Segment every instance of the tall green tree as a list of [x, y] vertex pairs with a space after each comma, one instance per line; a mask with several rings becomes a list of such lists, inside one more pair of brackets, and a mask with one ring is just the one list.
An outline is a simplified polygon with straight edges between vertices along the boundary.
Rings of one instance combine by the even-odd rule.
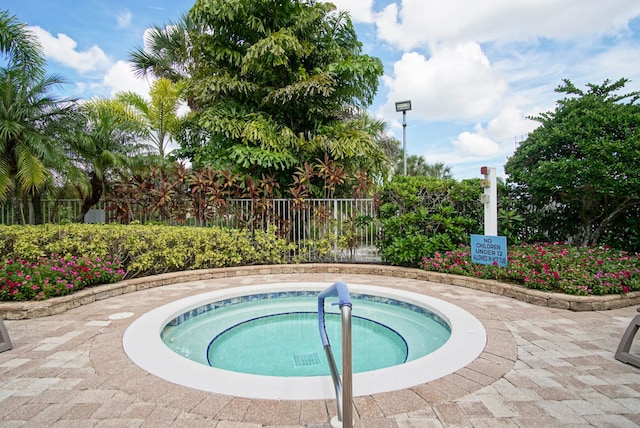
[[144, 122], [148, 128], [151, 141], [154, 146], [159, 157], [164, 160], [167, 154], [167, 146], [172, 140], [178, 129], [179, 119], [177, 116], [177, 111], [180, 101], [180, 91], [179, 86], [173, 83], [168, 78], [161, 78], [154, 81], [151, 87], [150, 94], [151, 100], [148, 101], [138, 94], [133, 92], [128, 92], [117, 94], [116, 99], [132, 107], [136, 113], [140, 116], [140, 120]]
[[60, 171], [61, 167], [68, 164], [60, 139], [68, 132], [67, 119], [72, 112], [72, 105], [50, 95], [52, 88], [63, 82], [57, 76], [35, 77], [26, 75], [23, 68], [0, 69], [0, 199], [4, 199], [11, 195], [24, 198], [40, 193], [51, 178], [51, 168]]
[[[578, 89], [570, 80], [565, 80], [555, 91], [566, 96], [558, 101], [555, 109], [533, 118], [542, 125], [529, 134], [505, 165], [510, 182], [515, 184], [530, 219], [529, 226], [533, 226], [532, 234], [556, 240], [570, 239], [580, 244], [599, 243], [619, 227], [627, 216], [636, 212], [640, 202], [640, 109], [638, 102], [640, 92], [619, 93], [629, 80], [621, 79], [614, 82], [607, 80], [602, 84], [587, 84], [587, 90]], [[640, 231], [628, 231], [637, 237]]]
[[21, 219], [25, 223], [29, 215], [28, 208], [29, 197], [34, 200], [35, 220], [39, 223], [39, 218], [37, 201], [47, 185], [53, 182], [53, 171], [58, 178], [74, 170], [69, 162], [61, 142], [68, 136], [74, 112], [72, 100], [60, 100], [51, 94], [53, 89], [65, 82], [58, 76], [45, 74], [45, 60], [40, 46], [35, 38], [15, 16], [11, 16], [5, 11], [0, 11], [0, 52], [6, 59], [5, 65], [0, 70], [0, 200], [15, 199], [14, 208], [18, 208], [17, 199], [22, 201]]
[[75, 221], [82, 222], [87, 212], [99, 202], [109, 179], [114, 174], [127, 172], [127, 169], [141, 165], [144, 161], [143, 155], [149, 153], [150, 149], [149, 145], [144, 142], [148, 135], [147, 124], [128, 105], [113, 99], [96, 98], [81, 104], [81, 110], [84, 121], [83, 126], [70, 148], [74, 160], [86, 173], [90, 186], [87, 192], [82, 189], [78, 189], [83, 201], [81, 211]]
[[236, 0], [198, 0], [188, 14], [194, 28], [188, 34], [191, 62], [186, 88], [194, 110], [183, 126], [181, 154], [191, 159], [195, 165], [208, 165], [220, 169], [232, 166], [236, 171], [253, 175], [274, 174], [289, 180], [293, 170], [305, 162], [324, 158], [324, 152], [351, 172], [361, 169], [375, 173], [386, 173], [389, 166], [388, 158], [375, 141], [376, 130], [363, 121], [360, 113], [372, 102], [383, 68], [380, 60], [363, 54], [353, 26], [348, 14], [336, 11], [334, 5], [308, 0]]

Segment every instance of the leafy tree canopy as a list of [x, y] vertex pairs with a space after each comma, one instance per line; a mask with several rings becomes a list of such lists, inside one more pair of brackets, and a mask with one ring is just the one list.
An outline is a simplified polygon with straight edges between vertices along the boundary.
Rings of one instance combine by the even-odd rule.
[[583, 244], [598, 243], [603, 235], [615, 227], [617, 221], [640, 202], [640, 107], [637, 102], [640, 92], [618, 94], [629, 80], [621, 79], [615, 82], [607, 80], [602, 85], [588, 84], [585, 92], [566, 79], [555, 91], [567, 95], [557, 102], [556, 109], [531, 118], [540, 122], [541, 126], [529, 134], [528, 138], [521, 144], [505, 166], [510, 181], [519, 187], [531, 208], [546, 212], [542, 218], [539, 227], [550, 239], [563, 239], [572, 238]]
[[363, 54], [349, 15], [336, 11], [333, 5], [312, 0], [198, 0], [190, 11], [189, 39], [191, 62], [185, 93], [194, 111], [184, 123], [180, 137], [182, 146], [181, 155], [190, 158], [196, 165], [207, 165], [222, 169], [234, 164], [239, 171], [257, 176], [264, 172], [290, 178], [293, 170], [305, 162], [323, 158], [325, 152], [352, 172], [362, 169], [372, 173], [387, 174], [389, 160], [375, 138], [379, 129], [363, 117], [362, 112], [373, 100], [383, 68], [380, 60]]

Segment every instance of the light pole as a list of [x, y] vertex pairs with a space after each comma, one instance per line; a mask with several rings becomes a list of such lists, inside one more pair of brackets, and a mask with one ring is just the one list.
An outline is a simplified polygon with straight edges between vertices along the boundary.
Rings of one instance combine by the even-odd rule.
[[405, 100], [407, 101], [396, 102], [395, 105], [396, 112], [403, 112], [403, 120], [402, 124], [403, 130], [403, 175], [405, 176], [407, 175], [406, 166], [406, 124], [407, 126], [406, 119], [406, 111], [411, 110], [411, 100]]

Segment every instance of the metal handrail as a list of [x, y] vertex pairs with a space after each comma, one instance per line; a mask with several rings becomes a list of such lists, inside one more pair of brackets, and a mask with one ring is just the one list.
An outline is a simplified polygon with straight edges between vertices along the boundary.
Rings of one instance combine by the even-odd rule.
[[[322, 342], [328, 362], [336, 394], [337, 406], [337, 422], [334, 426], [346, 428], [352, 428], [353, 424], [353, 419], [352, 404], [353, 400], [352, 393], [352, 348], [351, 325], [351, 313], [352, 305], [348, 288], [344, 282], [338, 281], [318, 295], [318, 313], [319, 329]], [[337, 369], [331, 348], [330, 342], [326, 332], [324, 304], [324, 299], [331, 296], [338, 296], [338, 301], [331, 304], [339, 306], [341, 313], [342, 335], [342, 383]]]

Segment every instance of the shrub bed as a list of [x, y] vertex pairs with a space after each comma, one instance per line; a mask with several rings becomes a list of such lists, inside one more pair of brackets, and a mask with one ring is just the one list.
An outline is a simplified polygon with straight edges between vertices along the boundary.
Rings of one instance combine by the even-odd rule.
[[394, 177], [392, 181], [386, 184], [381, 195], [378, 213], [382, 230], [380, 237], [376, 244], [382, 260], [392, 265], [418, 267], [423, 257], [433, 255], [438, 251], [442, 252], [456, 248], [460, 243], [468, 242], [469, 234], [479, 233], [482, 222], [480, 215], [482, 211], [480, 196], [482, 188], [478, 179], [461, 181], [436, 179], [423, 176], [415, 177]]
[[0, 265], [0, 301], [15, 301], [42, 300], [52, 297], [67, 295], [89, 286], [116, 282], [123, 278], [125, 273], [122, 269], [119, 262], [112, 262], [108, 256], [105, 260], [98, 258], [94, 260], [84, 257], [58, 257], [54, 255], [50, 257], [42, 257], [35, 261], [20, 259], [8, 259]]
[[34, 226], [0, 226], [0, 254], [4, 255], [0, 267], [0, 300], [27, 300], [40, 299], [67, 294], [88, 286], [114, 282], [126, 277], [136, 277], [178, 271], [259, 264], [273, 264], [286, 263], [292, 246], [277, 236], [274, 230], [267, 231], [186, 227], [155, 225], [86, 225], [82, 224], [54, 225], [49, 224]]
[[539, 243], [510, 246], [508, 252], [508, 265], [503, 268], [495, 265], [484, 265], [471, 262], [470, 247], [462, 245], [455, 250], [437, 254], [433, 257], [423, 259], [422, 267], [426, 270], [502, 281], [522, 285], [528, 288], [549, 291], [556, 291], [574, 295], [597, 295], [627, 293], [640, 290], [640, 255], [634, 255], [607, 247], [599, 247], [595, 246], [581, 247], [558, 243]]

